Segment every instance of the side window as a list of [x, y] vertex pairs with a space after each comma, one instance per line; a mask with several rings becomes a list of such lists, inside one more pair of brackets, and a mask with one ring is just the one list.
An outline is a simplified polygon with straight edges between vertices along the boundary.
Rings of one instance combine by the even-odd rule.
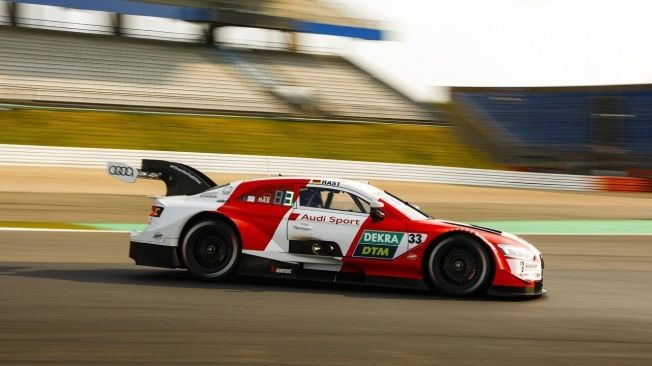
[[299, 205], [305, 207], [324, 208], [323, 190], [319, 188], [306, 187], [301, 189], [299, 197]]
[[335, 189], [330, 188], [312, 187], [306, 187], [301, 189], [299, 200], [299, 206], [306, 207], [321, 208], [341, 211], [361, 213], [369, 213], [370, 209], [369, 203], [365, 200], [353, 194]]
[[280, 205], [291, 206], [294, 198], [294, 190], [292, 186], [270, 186], [266, 187], [258, 188], [248, 192], [239, 197], [239, 200], [244, 202], [261, 204]]

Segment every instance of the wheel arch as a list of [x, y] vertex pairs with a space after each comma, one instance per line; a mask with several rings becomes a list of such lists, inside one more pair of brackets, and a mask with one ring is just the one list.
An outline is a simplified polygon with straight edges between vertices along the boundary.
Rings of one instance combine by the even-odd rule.
[[427, 285], [432, 287], [431, 280], [427, 274], [429, 269], [427, 268], [430, 255], [435, 248], [447, 239], [454, 236], [464, 236], [477, 241], [483, 244], [483, 247], [489, 255], [491, 269], [490, 274], [491, 278], [488, 282], [489, 284], [493, 283], [497, 267], [501, 263], [498, 257], [498, 254], [494, 247], [484, 238], [471, 230], [457, 229], [452, 229], [432, 239], [425, 250], [421, 262], [423, 278]]
[[206, 220], [213, 220], [220, 221], [229, 225], [234, 232], [241, 246], [242, 244], [242, 240], [240, 232], [235, 222], [223, 214], [215, 211], [202, 211], [189, 218], [184, 225], [179, 235], [178, 243], [177, 248], [177, 253], [181, 266], [185, 268], [186, 264], [183, 261], [183, 257], [181, 252], [182, 248], [182, 242], [187, 233], [193, 226], [199, 222]]

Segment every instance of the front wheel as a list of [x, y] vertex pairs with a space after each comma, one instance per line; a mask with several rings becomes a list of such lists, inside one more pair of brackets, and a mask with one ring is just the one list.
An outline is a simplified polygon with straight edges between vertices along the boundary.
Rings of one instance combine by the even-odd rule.
[[430, 281], [436, 290], [445, 294], [458, 297], [478, 295], [486, 290], [492, 278], [492, 261], [484, 245], [476, 239], [462, 235], [457, 235], [447, 238], [433, 248], [428, 257], [427, 266], [427, 271]]
[[206, 220], [193, 225], [184, 237], [181, 251], [183, 259], [187, 268], [194, 276], [204, 280], [222, 280], [231, 276], [235, 271], [240, 255], [240, 246], [239, 241], [233, 229], [222, 221]]

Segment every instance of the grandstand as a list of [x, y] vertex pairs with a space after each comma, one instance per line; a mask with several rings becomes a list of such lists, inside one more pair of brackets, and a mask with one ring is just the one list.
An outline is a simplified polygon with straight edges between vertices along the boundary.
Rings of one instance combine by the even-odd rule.
[[[174, 42], [30, 28], [3, 26], [0, 30], [0, 45], [4, 51], [0, 56], [0, 100], [7, 102], [122, 108], [134, 108], [201, 113], [299, 117], [330, 119], [441, 123], [433, 111], [416, 103], [340, 56], [295, 53], [291, 44], [286, 51], [254, 50], [226, 47], [208, 37], [210, 44]], [[192, 10], [192, 19], [210, 23], [208, 30], [212, 36], [217, 25], [233, 24], [239, 21], [242, 25], [268, 27], [272, 24], [285, 31], [320, 33], [373, 39], [378, 33], [363, 20], [340, 17], [336, 11], [322, 16], [323, 6], [306, 0], [246, 1], [195, 1], [190, 4], [206, 8], [191, 8], [179, 7], [185, 2], [169, 1], [143, 8], [139, 3], [126, 1], [84, 2], [60, 0], [16, 2], [24, 3], [73, 5], [92, 10], [106, 10], [106, 6], [115, 6], [116, 10], [140, 14], [145, 11], [184, 16]], [[294, 6], [301, 18], [293, 20], [280, 15]], [[11, 23], [18, 24], [13, 13]], [[96, 4], [109, 4], [102, 8]]]
[[586, 174], [598, 172], [612, 174], [642, 170], [649, 171], [652, 158], [652, 85], [625, 85], [620, 86], [565, 87], [547, 88], [452, 88], [452, 96], [459, 118], [466, 131], [475, 131], [475, 140], [488, 146], [504, 163], [530, 169], [563, 171]]
[[260, 88], [235, 73], [229, 65], [209, 56], [203, 47], [145, 40], [124, 40], [117, 37], [95, 35], [73, 34], [62, 32], [7, 28], [0, 31], [0, 42], [4, 51], [0, 59], [1, 86], [0, 97], [5, 100], [74, 104], [105, 105], [208, 110], [243, 113], [289, 114], [291, 110]]
[[250, 63], [256, 64], [258, 68], [263, 67], [275, 76], [279, 85], [299, 87], [308, 92], [312, 102], [322, 111], [332, 117], [341, 118], [354, 118], [382, 120], [388, 119], [401, 120], [427, 121], [433, 119], [431, 115], [419, 108], [396, 92], [340, 57], [288, 53], [264, 51], [257, 51], [246, 57]]

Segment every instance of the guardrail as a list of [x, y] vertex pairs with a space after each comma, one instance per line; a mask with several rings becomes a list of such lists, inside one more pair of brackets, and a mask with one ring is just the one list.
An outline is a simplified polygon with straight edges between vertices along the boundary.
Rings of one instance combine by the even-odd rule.
[[140, 167], [140, 159], [156, 159], [176, 161], [192, 166], [204, 172], [223, 173], [244, 173], [248, 174], [317, 176], [326, 177], [338, 177], [367, 180], [387, 180], [503, 187], [561, 190], [588, 191], [601, 189], [600, 181], [595, 177], [559, 174], [518, 172], [404, 164], [268, 156], [198, 153], [163, 151], [87, 148], [56, 147], [24, 145], [0, 145], [0, 165], [29, 166], [59, 166], [103, 169], [108, 160], [120, 161]]

